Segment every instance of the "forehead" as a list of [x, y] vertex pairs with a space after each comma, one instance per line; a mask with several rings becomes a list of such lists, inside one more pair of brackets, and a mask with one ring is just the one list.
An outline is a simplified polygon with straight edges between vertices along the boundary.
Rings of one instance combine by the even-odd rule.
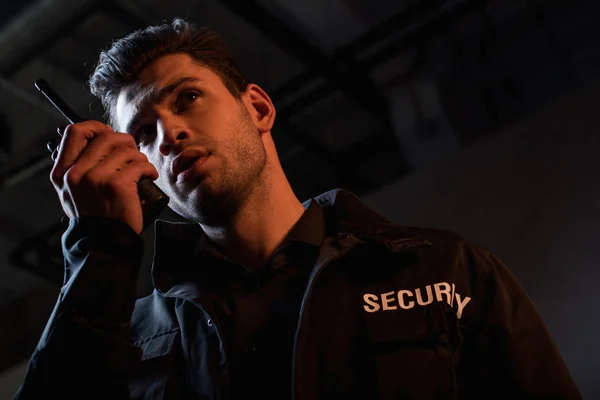
[[151, 63], [143, 69], [137, 77], [135, 81], [121, 88], [118, 95], [113, 115], [115, 123], [119, 129], [123, 128], [128, 120], [129, 120], [137, 113], [144, 104], [140, 103], [152, 93], [155, 92], [184, 77], [192, 77], [201, 80], [204, 84], [212, 86], [222, 84], [218, 75], [186, 54], [171, 54], [159, 58]]

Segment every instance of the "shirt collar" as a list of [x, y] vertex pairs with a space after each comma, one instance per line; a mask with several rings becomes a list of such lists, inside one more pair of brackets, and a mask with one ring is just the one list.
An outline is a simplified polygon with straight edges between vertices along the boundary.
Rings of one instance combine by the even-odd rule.
[[[406, 227], [393, 223], [369, 208], [356, 195], [341, 189], [335, 189], [302, 203], [306, 210], [298, 222], [287, 235], [286, 240], [293, 241], [307, 241], [315, 245], [320, 244], [320, 235], [326, 236], [345, 232], [352, 233], [363, 239], [373, 240], [381, 243], [394, 252], [417, 245], [432, 245], [429, 241], [422, 238]], [[196, 252], [207, 240], [199, 224], [193, 223], [164, 221], [159, 219], [155, 222], [154, 255], [152, 270], [152, 276], [155, 287], [175, 269], [183, 267], [193, 261]], [[315, 228], [315, 234], [310, 238], [308, 233], [311, 226]]]
[[326, 235], [326, 230], [324, 214], [322, 208], [317, 202], [312, 201], [304, 205], [306, 209], [296, 224], [292, 228], [284, 240], [282, 245], [292, 242], [302, 242], [314, 245], [315, 246], [320, 246]]
[[[278, 248], [279, 249], [283, 248], [292, 243], [303, 243], [319, 247], [325, 238], [326, 234], [325, 218], [321, 206], [316, 202], [307, 202], [304, 204], [305, 210], [300, 218], [288, 233]], [[202, 234], [194, 251], [193, 256], [197, 257], [207, 253], [214, 257], [219, 259], [228, 260], [226, 256], [222, 254], [210, 240], [207, 235]]]

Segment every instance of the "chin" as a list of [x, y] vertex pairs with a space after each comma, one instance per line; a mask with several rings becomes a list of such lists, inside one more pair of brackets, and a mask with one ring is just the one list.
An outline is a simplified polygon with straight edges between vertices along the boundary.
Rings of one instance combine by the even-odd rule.
[[196, 188], [186, 193], [179, 193], [176, 197], [176, 204], [170, 207], [177, 213], [189, 220], [196, 222], [202, 222], [206, 219], [205, 215], [215, 208], [215, 205], [219, 203], [210, 193], [202, 188]]

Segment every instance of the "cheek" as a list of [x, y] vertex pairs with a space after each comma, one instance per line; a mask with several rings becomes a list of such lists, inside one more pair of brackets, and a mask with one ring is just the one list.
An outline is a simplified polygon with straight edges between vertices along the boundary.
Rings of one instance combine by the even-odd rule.
[[168, 180], [168, 175], [169, 171], [167, 167], [164, 162], [162, 164], [160, 159], [159, 159], [151, 153], [146, 151], [143, 151], [147, 158], [150, 163], [155, 167], [159, 174], [159, 178], [155, 181], [159, 184]]
[[167, 172], [165, 171], [159, 171], [159, 177], [155, 182], [163, 191], [167, 191], [168, 189], [168, 183]]

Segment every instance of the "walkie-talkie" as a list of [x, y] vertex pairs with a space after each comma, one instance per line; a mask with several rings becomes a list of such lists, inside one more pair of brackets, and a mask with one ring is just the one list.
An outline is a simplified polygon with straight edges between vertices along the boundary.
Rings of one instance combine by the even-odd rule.
[[[143, 231], [150, 227], [157, 217], [165, 208], [169, 202], [169, 198], [150, 178], [144, 177], [138, 183], [138, 191], [142, 207], [143, 215]], [[56, 108], [71, 124], [86, 121], [77, 115], [66, 103], [49, 85], [44, 79], [40, 79], [35, 82], [35, 86]], [[57, 149], [49, 147], [50, 152], [53, 153]]]

